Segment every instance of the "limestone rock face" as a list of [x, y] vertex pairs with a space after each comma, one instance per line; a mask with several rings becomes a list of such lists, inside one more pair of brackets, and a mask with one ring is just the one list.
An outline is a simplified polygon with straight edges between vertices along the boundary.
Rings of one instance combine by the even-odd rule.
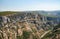
[[10, 22], [10, 18], [9, 18], [6, 16], [0, 16], [0, 19], [1, 23], [5, 24], [9, 22]]
[[[52, 26], [54, 25], [53, 21], [50, 21], [46, 19], [48, 18], [39, 14], [25, 13], [18, 13], [18, 14], [6, 16], [0, 16], [0, 26], [3, 26], [1, 27], [0, 28], [0, 38], [5, 39], [40, 39], [40, 36], [46, 32], [44, 31], [48, 31], [48, 30], [53, 28], [55, 26]], [[60, 35], [59, 34], [59, 36], [60, 36]], [[56, 38], [57, 38], [57, 37], [56, 36]], [[52, 24], [53, 23], [53, 25]]]

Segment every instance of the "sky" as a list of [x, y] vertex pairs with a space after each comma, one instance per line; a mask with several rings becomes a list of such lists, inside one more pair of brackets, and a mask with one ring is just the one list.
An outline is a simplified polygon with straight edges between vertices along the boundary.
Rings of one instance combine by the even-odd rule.
[[0, 11], [25, 11], [38, 10], [44, 10], [49, 11], [56, 10], [60, 10], [60, 0], [0, 0]]

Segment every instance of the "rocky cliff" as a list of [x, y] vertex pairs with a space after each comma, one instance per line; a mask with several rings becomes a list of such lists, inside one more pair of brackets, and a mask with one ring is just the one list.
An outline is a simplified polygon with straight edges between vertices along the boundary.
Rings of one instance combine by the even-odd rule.
[[[50, 30], [54, 30], [52, 29], [59, 23], [56, 18], [49, 17], [42, 15], [38, 13], [24, 12], [18, 12], [15, 14], [3, 16], [0, 16], [0, 38], [3, 39], [41, 39], [41, 36], [45, 33]], [[58, 18], [58, 20], [59, 20], [59, 19]], [[55, 24], [55, 22], [56, 22], [56, 23]]]

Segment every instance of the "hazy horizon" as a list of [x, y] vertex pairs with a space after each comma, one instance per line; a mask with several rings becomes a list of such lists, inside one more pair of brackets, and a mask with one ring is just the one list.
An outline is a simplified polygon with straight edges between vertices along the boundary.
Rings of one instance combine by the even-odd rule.
[[0, 11], [33, 11], [40, 10], [49, 11], [60, 10], [60, 0], [0, 0]]

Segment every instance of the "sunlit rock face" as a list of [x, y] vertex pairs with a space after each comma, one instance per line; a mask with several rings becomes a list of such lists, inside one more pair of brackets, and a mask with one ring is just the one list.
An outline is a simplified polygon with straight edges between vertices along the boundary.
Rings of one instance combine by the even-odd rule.
[[10, 20], [7, 16], [1, 16], [1, 18], [0, 18], [3, 23], [5, 24], [11, 21]]
[[[53, 22], [54, 18], [44, 16], [39, 14], [27, 13], [18, 13], [18, 14], [7, 16], [0, 16], [0, 24], [2, 24], [3, 26], [4, 27], [0, 27], [1, 28], [0, 31], [0, 37], [6, 39], [19, 39], [17, 38], [22, 39], [40, 39], [40, 36], [44, 34], [46, 30], [47, 32], [50, 28], [51, 30], [54, 25], [54, 20]], [[47, 20], [47, 18], [48, 18], [48, 19]], [[53, 20], [52, 21], [52, 19], [53, 19]], [[2, 35], [3, 35], [3, 36], [2, 37]], [[1, 25], [0, 25], [0, 26], [1, 26]]]
[[6, 16], [2, 16], [3, 23], [7, 23], [8, 18]]

